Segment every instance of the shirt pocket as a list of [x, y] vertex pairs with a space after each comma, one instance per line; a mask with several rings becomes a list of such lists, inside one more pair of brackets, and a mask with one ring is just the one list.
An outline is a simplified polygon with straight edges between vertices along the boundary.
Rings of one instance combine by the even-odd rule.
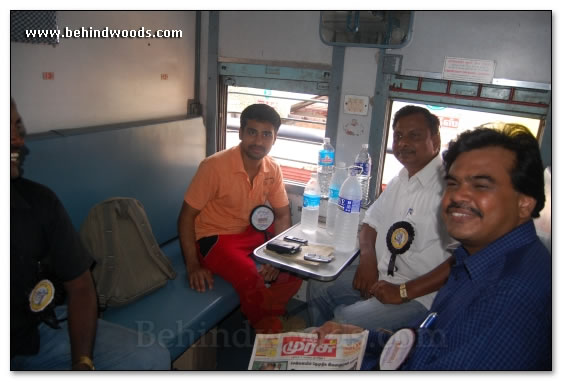
[[438, 214], [427, 213], [427, 214], [410, 217], [410, 219], [407, 219], [414, 227], [415, 234], [413, 242], [413, 251], [416, 253], [421, 253], [429, 247], [441, 240], [443, 233], [443, 224]]

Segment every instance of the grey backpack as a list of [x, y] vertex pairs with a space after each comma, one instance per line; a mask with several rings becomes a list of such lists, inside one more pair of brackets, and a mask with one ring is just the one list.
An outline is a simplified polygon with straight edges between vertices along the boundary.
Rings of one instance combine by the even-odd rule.
[[97, 262], [92, 271], [98, 297], [98, 305], [102, 310], [109, 306], [118, 306], [127, 304], [164, 286], [168, 279], [174, 279], [176, 274], [169, 260], [162, 252], [154, 237], [146, 214], [142, 205], [137, 199], [117, 197], [108, 199], [92, 207], [80, 230], [80, 236], [83, 243]]

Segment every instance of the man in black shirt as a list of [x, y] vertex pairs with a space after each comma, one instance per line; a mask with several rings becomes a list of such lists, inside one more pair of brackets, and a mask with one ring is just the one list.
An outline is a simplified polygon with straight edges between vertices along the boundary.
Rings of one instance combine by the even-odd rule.
[[[11, 370], [33, 370], [58, 369], [93, 370], [95, 361], [97, 369], [170, 369], [170, 358], [168, 350], [156, 345], [149, 347], [137, 347], [137, 335], [134, 331], [97, 319], [97, 298], [90, 271], [93, 260], [82, 244], [63, 206], [54, 193], [45, 186], [20, 177], [25, 129], [15, 104], [11, 99], [11, 180], [10, 184], [11, 200], [10, 226], [11, 242], [10, 246]], [[65, 291], [67, 304], [59, 306], [64, 300]]]

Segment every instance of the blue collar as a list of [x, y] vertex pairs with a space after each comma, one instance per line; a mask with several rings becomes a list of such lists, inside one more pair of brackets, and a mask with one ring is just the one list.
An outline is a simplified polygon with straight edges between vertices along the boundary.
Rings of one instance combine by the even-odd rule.
[[456, 260], [456, 266], [464, 266], [469, 276], [473, 280], [495, 279], [502, 270], [506, 260], [506, 254], [512, 251], [530, 243], [537, 239], [535, 227], [531, 219], [527, 222], [522, 224], [498, 239], [483, 249], [470, 256], [463, 246], [458, 247], [454, 253]]

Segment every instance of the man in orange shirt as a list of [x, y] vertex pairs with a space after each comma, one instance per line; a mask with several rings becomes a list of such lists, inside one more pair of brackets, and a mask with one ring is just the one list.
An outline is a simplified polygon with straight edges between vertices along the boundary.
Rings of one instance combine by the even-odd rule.
[[280, 332], [293, 324], [283, 317], [287, 303], [300, 287], [302, 280], [267, 264], [257, 267], [251, 257], [252, 251], [266, 240], [264, 232], [256, 230], [250, 223], [251, 212], [258, 206], [269, 202], [273, 210], [275, 219], [267, 232], [278, 234], [291, 227], [289, 203], [283, 182], [280, 166], [267, 155], [275, 142], [281, 121], [277, 112], [265, 104], [255, 104], [246, 108], [240, 116], [239, 145], [217, 153], [203, 160], [185, 195], [178, 222], [179, 237], [188, 273], [190, 287], [200, 292], [213, 288], [213, 274], [218, 274], [233, 285], [241, 300], [241, 309], [257, 332]]

